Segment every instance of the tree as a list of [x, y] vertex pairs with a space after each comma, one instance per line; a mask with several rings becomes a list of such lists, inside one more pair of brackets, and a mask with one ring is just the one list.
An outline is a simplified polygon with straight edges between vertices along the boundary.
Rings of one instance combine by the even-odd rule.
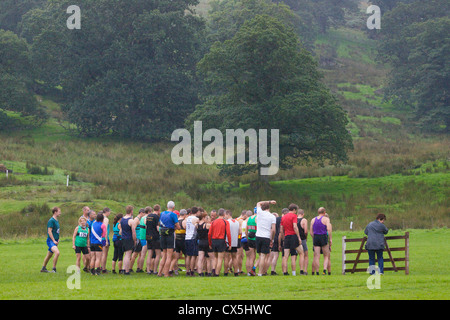
[[294, 2], [296, 5], [291, 4], [291, 8], [297, 12], [302, 18], [312, 14], [314, 21], [314, 25], [317, 26], [319, 33], [325, 34], [330, 27], [338, 27], [345, 24], [345, 11], [347, 10], [357, 12], [358, 8], [356, 2], [353, 0], [299, 0], [295, 1], [289, 0], [285, 0], [287, 4]]
[[[232, 39], [214, 43], [210, 50], [198, 64], [198, 68], [205, 81], [205, 90], [202, 95], [203, 103], [197, 106], [195, 112], [188, 118], [187, 125], [192, 127], [194, 121], [202, 121], [203, 129], [216, 128], [223, 132], [227, 129], [279, 129], [280, 140], [279, 151], [280, 168], [289, 168], [298, 163], [314, 161], [321, 163], [327, 160], [336, 163], [347, 160], [347, 151], [352, 148], [351, 137], [345, 128], [347, 121], [345, 113], [322, 82], [316, 63], [309, 52], [303, 48], [294, 32], [276, 19], [267, 15], [256, 15], [253, 19], [245, 22]], [[260, 160], [257, 164], [233, 165], [220, 165], [221, 174], [240, 175], [260, 169]]]
[[[66, 21], [69, 16], [66, 12], [67, 7], [74, 3], [66, 0], [55, 0], [48, 3], [43, 12], [30, 13], [23, 26], [33, 40], [32, 53], [33, 61], [41, 80], [48, 86], [61, 86], [66, 100], [62, 108], [68, 120], [76, 126], [81, 134], [91, 136], [112, 133], [121, 136], [148, 139], [167, 139], [173, 130], [183, 125], [185, 119], [197, 103], [195, 67], [202, 55], [202, 45], [204, 22], [189, 11], [189, 7], [197, 3], [197, 0], [165, 0], [161, 1], [133, 0], [126, 1], [90, 0], [79, 1], [82, 18], [81, 30], [69, 30], [66, 26]], [[35, 35], [36, 26], [42, 25], [39, 20], [51, 16], [52, 20], [39, 34]]]
[[379, 60], [390, 63], [392, 67], [387, 88], [385, 92], [387, 99], [392, 99], [397, 106], [406, 106], [414, 110], [416, 119], [423, 129], [430, 131], [448, 131], [450, 127], [450, 113], [448, 84], [450, 79], [450, 65], [449, 61], [450, 43], [448, 36], [448, 31], [450, 20], [447, 15], [450, 6], [446, 0], [433, 0], [425, 2], [419, 1], [409, 4], [400, 4], [383, 16], [383, 27], [381, 31], [382, 39], [379, 50]]
[[303, 44], [308, 47], [312, 47], [315, 34], [310, 25], [308, 20], [304, 20], [290, 9], [285, 3], [274, 3], [270, 0], [224, 0], [220, 1], [216, 0], [211, 2], [211, 9], [209, 14], [207, 23], [208, 33], [208, 38], [211, 43], [215, 41], [224, 41], [232, 38], [239, 29], [244, 23], [244, 22], [253, 18], [259, 14], [266, 14], [283, 22], [287, 27], [291, 27], [300, 38]]
[[0, 3], [0, 29], [9, 30], [17, 33], [18, 25], [22, 19], [23, 15], [32, 9], [42, 7], [47, 0], [2, 0]]
[[[0, 109], [18, 112], [24, 116], [30, 116], [34, 118], [34, 123], [39, 124], [47, 118], [47, 115], [38, 103], [29, 87], [32, 81], [32, 76], [29, 58], [28, 46], [25, 40], [20, 38], [11, 31], [0, 30]], [[6, 114], [2, 111], [2, 128], [7, 120]]]
[[379, 6], [381, 11], [381, 14], [383, 14], [393, 9], [398, 5], [401, 3], [411, 3], [417, 0], [371, 0], [370, 2], [371, 4]]

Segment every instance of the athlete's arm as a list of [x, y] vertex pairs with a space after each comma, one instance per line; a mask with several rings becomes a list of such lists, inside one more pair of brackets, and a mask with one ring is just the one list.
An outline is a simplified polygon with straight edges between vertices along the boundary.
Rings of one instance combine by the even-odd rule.
[[107, 228], [105, 224], [102, 224], [101, 227], [102, 233], [102, 237], [106, 238], [107, 232]]
[[281, 249], [282, 245], [281, 247], [282, 240], [284, 236], [284, 228], [282, 224], [280, 222], [280, 229], [278, 239], [279, 249], [281, 252]]
[[[135, 221], [130, 219], [129, 221], [128, 219], [128, 225], [131, 227], [132, 231], [132, 237], [134, 242], [136, 242], [137, 237], [136, 236], [136, 226]], [[130, 224], [131, 222], [131, 226]]]
[[228, 221], [225, 221], [225, 234], [228, 240], [229, 248], [231, 251], [231, 243], [232, 239], [231, 238], [231, 234], [230, 225]]
[[332, 226], [330, 222], [330, 219], [327, 219], [327, 224], [326, 222], [328, 236], [329, 238], [329, 243], [331, 247], [332, 244]]
[[79, 226], [75, 227], [72, 240], [73, 240], [73, 249], [75, 249], [75, 242], [76, 236], [78, 232], [78, 227]]
[[109, 231], [107, 227], [108, 227], [109, 223], [109, 219], [106, 217], [105, 216], [103, 223], [105, 225], [107, 234], [106, 235], [105, 237], [109, 237], [109, 232], [107, 231]]
[[307, 224], [307, 220], [305, 219], [303, 219], [301, 223], [301, 227], [303, 228], [305, 236], [305, 238], [307, 238], [308, 232]]
[[51, 240], [56, 244], [58, 244], [57, 240], [56, 242], [53, 236], [52, 231], [52, 229], [54, 228], [50, 227], [48, 229], [48, 234]]
[[295, 221], [293, 224], [293, 228], [295, 232], [295, 233], [297, 236], [301, 244], [301, 240], [297, 224]]
[[261, 201], [257, 203], [257, 207], [261, 207], [262, 204], [266, 202], [270, 203], [268, 204], [274, 204], [275, 206], [276, 202], [275, 200], [269, 200], [267, 201]]
[[274, 238], [276, 231], [276, 223], [273, 223], [271, 227], [271, 235], [270, 237], [271, 241], [270, 245], [272, 246], [273, 244]]
[[243, 220], [238, 220], [239, 226], [238, 237], [242, 237], [242, 224]]

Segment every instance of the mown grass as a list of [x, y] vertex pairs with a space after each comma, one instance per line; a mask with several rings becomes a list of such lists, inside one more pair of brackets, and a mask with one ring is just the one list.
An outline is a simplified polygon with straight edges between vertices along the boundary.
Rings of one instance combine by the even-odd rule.
[[[334, 232], [332, 251], [332, 276], [281, 276], [253, 277], [241, 276], [237, 277], [201, 278], [186, 278], [183, 271], [180, 276], [168, 279], [142, 274], [134, 274], [129, 277], [110, 274], [97, 277], [81, 273], [81, 290], [68, 290], [66, 283], [69, 276], [66, 272], [67, 267], [75, 263], [75, 255], [71, 247], [71, 240], [65, 239], [60, 244], [61, 255], [57, 265], [57, 274], [43, 274], [39, 272], [44, 257], [46, 253], [45, 238], [14, 241], [3, 241], [0, 245], [0, 258], [2, 262], [0, 284], [0, 299], [37, 299], [41, 300], [54, 299], [78, 299], [82, 300], [103, 299], [147, 299], [206, 300], [210, 299], [231, 300], [274, 300], [365, 299], [382, 300], [405, 299], [447, 299], [450, 295], [450, 273], [448, 267], [450, 256], [448, 255], [450, 235], [448, 229], [436, 229], [432, 230], [408, 230], [410, 234], [410, 276], [401, 271], [397, 273], [388, 271], [381, 279], [381, 289], [368, 290], [367, 285], [368, 274], [360, 273], [341, 275], [341, 239], [344, 234], [348, 238], [358, 238], [362, 236], [362, 232]], [[404, 234], [404, 231], [392, 231], [390, 235]], [[281, 260], [278, 260], [277, 272], [281, 273]], [[403, 244], [392, 243], [391, 247]], [[312, 256], [311, 252], [309, 256], [311, 266]], [[308, 238], [308, 246], [313, 245]], [[111, 252], [108, 263], [110, 269]]]

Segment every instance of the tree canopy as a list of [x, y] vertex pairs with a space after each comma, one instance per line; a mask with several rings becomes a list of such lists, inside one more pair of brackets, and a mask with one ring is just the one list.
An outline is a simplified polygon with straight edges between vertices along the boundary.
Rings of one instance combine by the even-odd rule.
[[28, 45], [25, 40], [20, 38], [11, 31], [0, 30], [0, 124], [0, 128], [7, 127], [7, 122], [8, 118], [3, 110], [7, 110], [17, 112], [24, 116], [32, 116], [35, 122], [40, 123], [47, 118], [47, 115], [40, 106], [35, 98], [31, 89], [32, 79], [33, 75], [30, 62]]
[[[55, 0], [47, 3], [45, 9], [28, 13], [23, 28], [29, 38], [33, 39], [32, 51], [33, 65], [38, 71], [39, 79], [49, 86], [61, 86], [66, 103], [63, 108], [68, 120], [76, 125], [82, 135], [99, 135], [111, 133], [126, 137], [152, 139], [166, 139], [174, 129], [183, 125], [184, 120], [193, 109], [197, 101], [195, 67], [202, 55], [203, 21], [191, 13], [189, 7], [197, 3], [197, 0], [170, 0], [160, 1], [132, 0], [126, 1], [88, 0], [78, 1], [82, 11], [82, 25], [80, 30], [69, 30], [66, 26], [67, 14], [66, 9], [73, 2], [65, 0]], [[43, 29], [35, 28], [39, 26], [46, 25]]]
[[[198, 69], [206, 84], [202, 97], [202, 103], [197, 106], [195, 111], [188, 119], [188, 126], [198, 120], [203, 122], [203, 128], [217, 128], [223, 131], [228, 128], [243, 129], [279, 129], [280, 141], [279, 152], [280, 168], [288, 168], [297, 163], [313, 160], [323, 163], [327, 159], [334, 163], [347, 160], [347, 153], [352, 147], [351, 137], [345, 127], [347, 123], [346, 115], [329, 91], [320, 80], [321, 76], [316, 63], [309, 52], [301, 46], [298, 36], [278, 20], [267, 15], [256, 15], [253, 19], [246, 21], [232, 39], [214, 43], [210, 50], [198, 64]], [[260, 165], [248, 164], [242, 165], [220, 165], [222, 173], [238, 175], [257, 170]]]
[[429, 131], [450, 131], [450, 96], [448, 88], [450, 81], [450, 41], [448, 34], [450, 20], [448, 16], [450, 5], [446, 0], [431, 0], [429, 1], [418, 1], [408, 4], [399, 4], [391, 11], [385, 14], [381, 31], [382, 38], [379, 49], [379, 57], [381, 61], [390, 63], [392, 67], [386, 92], [386, 97], [393, 100], [395, 104], [407, 106], [414, 109], [417, 120], [423, 128]]

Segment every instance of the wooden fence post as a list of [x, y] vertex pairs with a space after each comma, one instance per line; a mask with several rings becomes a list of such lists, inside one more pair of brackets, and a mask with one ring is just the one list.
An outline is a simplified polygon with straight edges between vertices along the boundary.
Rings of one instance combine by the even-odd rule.
[[409, 232], [406, 232], [405, 235], [405, 274], [408, 275], [409, 275]]
[[[400, 270], [405, 270], [405, 274], [409, 276], [409, 232], [406, 232], [405, 235], [399, 236], [391, 236], [385, 237], [385, 252], [387, 252], [389, 259], [384, 261], [390, 261], [393, 267], [385, 267], [384, 270], [387, 271], [393, 271], [397, 272]], [[348, 239], [344, 236], [342, 239], [342, 274], [345, 274], [347, 270], [352, 273], [357, 272], [363, 272], [367, 270], [363, 268], [357, 268], [358, 263], [366, 263], [370, 261], [361, 258], [361, 253], [368, 251], [364, 249], [364, 244], [367, 240], [367, 237], [359, 238], [354, 238]], [[405, 241], [404, 246], [391, 248], [388, 244], [388, 240], [398, 240], [401, 239]], [[346, 245], [347, 242], [360, 242], [359, 250], [347, 250]], [[405, 253], [404, 257], [393, 258], [392, 253], [393, 251], [404, 251]], [[355, 260], [346, 260], [346, 253], [353, 253], [357, 254]], [[398, 266], [396, 261], [405, 261], [405, 266]], [[350, 268], [346, 269], [347, 263], [352, 265]]]
[[354, 263], [353, 268], [351, 273], [353, 274], [355, 272], [357, 264], [358, 264], [360, 257], [361, 254], [364, 248], [364, 245], [367, 239], [367, 237], [364, 237], [361, 242], [361, 244], [358, 252], [357, 255], [356, 259]]
[[391, 251], [389, 247], [386, 239], [384, 239], [386, 250], [388, 253], [389, 258], [391, 262], [395, 272], [397, 272], [398, 271], [391, 253]]
[[342, 274], [345, 275], [345, 269], [346, 263], [345, 265], [346, 257], [345, 253], [346, 247], [346, 236], [343, 236], [342, 239]]

